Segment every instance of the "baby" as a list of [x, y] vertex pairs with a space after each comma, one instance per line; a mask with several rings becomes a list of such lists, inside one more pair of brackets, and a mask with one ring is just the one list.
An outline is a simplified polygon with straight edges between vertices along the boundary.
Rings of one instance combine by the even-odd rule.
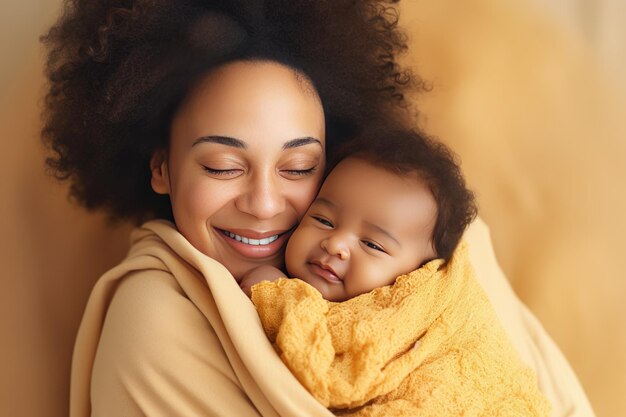
[[[317, 197], [292, 235], [286, 247], [286, 268], [290, 276], [298, 278], [314, 287], [329, 301], [343, 301], [386, 285], [392, 284], [397, 276], [414, 270], [430, 260], [437, 258], [447, 259], [456, 247], [465, 229], [475, 216], [476, 210], [472, 193], [466, 189], [463, 177], [448, 150], [440, 144], [429, 141], [411, 132], [387, 132], [360, 142], [360, 150], [351, 145], [338, 152], [339, 163], [332, 169], [322, 186]], [[239, 284], [249, 296], [251, 286], [265, 280], [272, 281], [286, 274], [280, 270], [270, 266], [262, 266], [248, 273]], [[350, 149], [350, 157], [343, 156]]]
[[285, 279], [282, 271], [272, 267], [259, 267], [245, 276], [240, 286], [251, 295], [266, 333], [284, 362], [304, 386], [323, 404], [337, 414], [360, 416], [549, 416], [549, 405], [538, 389], [535, 374], [519, 360], [471, 269], [464, 244], [459, 245], [462, 234], [476, 213], [473, 196], [467, 189], [457, 164], [444, 146], [412, 132], [392, 131], [375, 132], [362, 148], [350, 150], [350, 156], [341, 158], [325, 180], [317, 197], [292, 235], [286, 249], [286, 269], [295, 279]]

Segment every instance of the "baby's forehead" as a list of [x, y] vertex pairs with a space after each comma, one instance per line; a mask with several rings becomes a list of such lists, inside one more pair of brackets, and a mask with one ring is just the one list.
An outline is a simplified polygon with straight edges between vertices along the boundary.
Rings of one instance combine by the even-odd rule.
[[436, 214], [436, 202], [427, 183], [420, 176], [417, 171], [401, 172], [396, 172], [365, 159], [357, 158], [346, 158], [333, 169], [324, 182], [316, 200], [320, 204], [348, 212], [354, 216], [362, 216], [367, 220], [375, 224], [380, 223], [389, 227], [396, 226], [411, 229], [413, 224], [417, 228], [421, 227], [425, 220], [431, 220]]

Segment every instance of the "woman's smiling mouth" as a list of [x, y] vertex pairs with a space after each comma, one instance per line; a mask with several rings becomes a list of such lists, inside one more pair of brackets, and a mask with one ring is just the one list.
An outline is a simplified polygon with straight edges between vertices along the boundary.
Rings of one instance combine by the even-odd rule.
[[293, 228], [286, 230], [265, 232], [261, 233], [251, 230], [242, 230], [238, 229], [228, 230], [215, 228], [226, 243], [238, 253], [243, 256], [249, 258], [264, 258], [273, 256], [280, 252], [287, 240]]
[[233, 233], [225, 230], [221, 230], [223, 234], [229, 237], [245, 244], [254, 245], [266, 245], [273, 242], [279, 238], [279, 234], [276, 234], [269, 237], [260, 239], [256, 239], [250, 238]]

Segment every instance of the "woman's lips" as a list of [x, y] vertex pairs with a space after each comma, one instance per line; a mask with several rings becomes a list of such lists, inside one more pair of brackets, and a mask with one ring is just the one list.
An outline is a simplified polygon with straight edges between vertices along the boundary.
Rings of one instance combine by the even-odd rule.
[[263, 258], [270, 257], [278, 253], [282, 248], [289, 236], [292, 229], [279, 231], [259, 232], [249, 230], [235, 229], [227, 230], [215, 228], [217, 232], [227, 244], [231, 246], [236, 252], [245, 257], [250, 258]]
[[317, 275], [329, 282], [335, 284], [343, 282], [330, 267], [314, 262], [308, 262], [307, 265], [310, 271], [316, 275]]

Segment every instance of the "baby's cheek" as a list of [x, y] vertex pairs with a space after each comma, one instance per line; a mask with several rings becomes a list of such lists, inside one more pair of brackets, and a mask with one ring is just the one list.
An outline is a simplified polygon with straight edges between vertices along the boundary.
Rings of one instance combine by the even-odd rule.
[[362, 261], [360, 262], [352, 262], [351, 274], [354, 284], [354, 289], [360, 294], [354, 294], [354, 296], [369, 292], [373, 289], [387, 285], [396, 278], [389, 278], [394, 274], [392, 265], [384, 265], [383, 263]]
[[288, 272], [291, 277], [296, 277], [301, 274], [307, 259], [308, 246], [306, 240], [301, 238], [302, 234], [298, 233], [298, 230], [296, 230], [287, 244], [285, 256], [285, 264]]

